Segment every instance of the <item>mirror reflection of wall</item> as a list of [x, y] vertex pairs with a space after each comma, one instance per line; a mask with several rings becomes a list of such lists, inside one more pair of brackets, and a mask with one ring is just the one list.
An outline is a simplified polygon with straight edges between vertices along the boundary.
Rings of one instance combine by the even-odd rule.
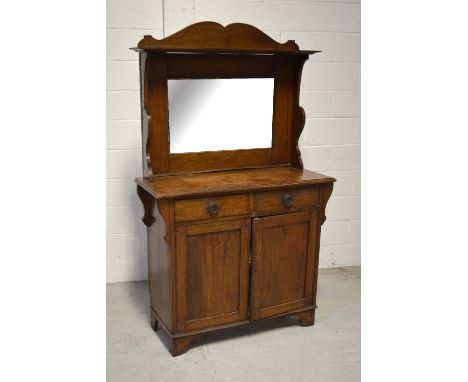
[[270, 148], [272, 144], [272, 126], [274, 82], [274, 78], [249, 78], [247, 79], [192, 79], [168, 80], [170, 140], [170, 153], [176, 153], [263, 148]]

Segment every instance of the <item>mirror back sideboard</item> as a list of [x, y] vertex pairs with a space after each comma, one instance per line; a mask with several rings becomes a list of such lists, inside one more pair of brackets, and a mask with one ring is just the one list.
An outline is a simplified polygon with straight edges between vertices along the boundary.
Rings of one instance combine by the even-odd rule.
[[[162, 328], [168, 336], [172, 355], [182, 354], [195, 338], [208, 332], [281, 315], [297, 315], [302, 325], [313, 325], [315, 317], [318, 263], [321, 226], [325, 220], [325, 208], [333, 188], [334, 178], [303, 169], [298, 143], [305, 121], [304, 111], [298, 104], [302, 68], [309, 55], [318, 52], [300, 50], [295, 42], [278, 43], [253, 26], [238, 23], [225, 26], [212, 22], [202, 22], [190, 26], [162, 40], [146, 35], [134, 49], [140, 54], [140, 72], [144, 178], [136, 178], [138, 194], [144, 206], [143, 222], [147, 227], [148, 253], [148, 275], [152, 329]], [[215, 119], [204, 133], [210, 140], [209, 151], [184, 152], [171, 147], [171, 122], [176, 120], [170, 112], [178, 109], [169, 105], [169, 80], [188, 80], [255, 79], [272, 79], [274, 86], [272, 99], [271, 134], [261, 148], [246, 143], [246, 148], [216, 148], [216, 136], [223, 136], [223, 128], [236, 129], [236, 124], [223, 123], [223, 116]], [[243, 130], [242, 139], [249, 140], [249, 132], [255, 130], [256, 107], [236, 106], [229, 109], [243, 117], [249, 128]], [[190, 121], [196, 115], [187, 115], [182, 119]], [[193, 95], [183, 102], [196, 101]]]

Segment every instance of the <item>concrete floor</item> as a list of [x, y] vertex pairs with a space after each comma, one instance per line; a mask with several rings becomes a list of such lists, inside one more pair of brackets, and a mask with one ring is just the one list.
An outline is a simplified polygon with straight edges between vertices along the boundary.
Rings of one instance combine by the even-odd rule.
[[297, 318], [291, 317], [276, 318], [208, 334], [196, 340], [185, 354], [173, 358], [167, 350], [167, 341], [163, 331], [153, 332], [149, 324], [147, 282], [139, 282], [108, 284], [107, 289], [107, 381], [112, 382], [122, 381], [131, 382], [149, 381], [153, 382], [212, 381], [240, 381], [244, 382], [269, 381], [307, 381], [348, 382], [360, 380], [360, 268], [350, 268], [320, 269], [315, 326], [299, 327]]

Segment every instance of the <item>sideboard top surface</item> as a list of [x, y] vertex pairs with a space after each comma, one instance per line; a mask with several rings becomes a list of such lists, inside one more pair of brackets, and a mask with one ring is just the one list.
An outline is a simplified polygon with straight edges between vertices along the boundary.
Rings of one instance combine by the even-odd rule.
[[225, 194], [239, 192], [255, 191], [298, 186], [331, 183], [336, 180], [331, 177], [307, 170], [303, 170], [291, 167], [273, 167], [269, 168], [248, 169], [192, 174], [169, 175], [145, 177], [136, 179], [137, 183], [158, 199], [169, 198], [175, 198], [197, 196], [209, 194]]

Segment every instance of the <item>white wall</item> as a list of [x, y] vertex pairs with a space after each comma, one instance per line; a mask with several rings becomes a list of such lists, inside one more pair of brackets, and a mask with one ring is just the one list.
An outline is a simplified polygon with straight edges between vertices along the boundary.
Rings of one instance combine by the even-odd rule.
[[324, 52], [310, 57], [304, 68], [301, 90], [301, 103], [307, 115], [306, 125], [300, 140], [300, 147], [305, 168], [322, 172], [338, 179], [327, 209], [327, 222], [323, 225], [320, 267], [334, 267], [360, 264], [360, 0], [321, 1], [235, 0], [107, 0], [107, 282], [146, 279], [146, 240], [145, 227], [141, 221], [142, 209], [136, 194], [136, 186], [133, 179], [142, 175], [138, 69], [138, 54], [127, 49], [136, 45], [145, 33], [162, 38], [192, 23], [202, 21], [215, 21], [225, 25], [235, 22], [244, 22], [254, 25], [278, 41], [295, 40], [302, 49], [318, 49]]

